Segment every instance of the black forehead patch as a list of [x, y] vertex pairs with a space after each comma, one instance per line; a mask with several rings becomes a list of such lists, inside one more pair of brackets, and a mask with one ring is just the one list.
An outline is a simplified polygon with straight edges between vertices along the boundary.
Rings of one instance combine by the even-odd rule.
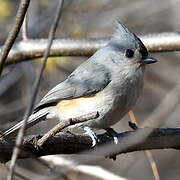
[[136, 38], [138, 41], [139, 50], [142, 55], [142, 57], [144, 57], [148, 56], [148, 51], [144, 44], [143, 43], [140, 39], [141, 38], [139, 38], [134, 34]]

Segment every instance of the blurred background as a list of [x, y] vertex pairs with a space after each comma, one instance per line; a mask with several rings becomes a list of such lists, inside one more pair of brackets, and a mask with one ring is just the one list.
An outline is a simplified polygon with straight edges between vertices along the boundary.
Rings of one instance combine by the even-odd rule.
[[[69, 37], [104, 37], [109, 36], [113, 33], [115, 20], [119, 20], [137, 34], [145, 34], [154, 32], [179, 31], [180, 23], [179, 19], [180, 13], [180, 0], [137, 0], [133, 1], [121, 0], [65, 0], [62, 16], [59, 27], [56, 34], [56, 38]], [[30, 61], [8, 66], [4, 69], [3, 76], [0, 80], [0, 130], [3, 131], [20, 121], [30, 97], [32, 85], [35, 79], [41, 59], [34, 61]], [[152, 55], [157, 58], [160, 62], [147, 67], [143, 92], [141, 96], [133, 109], [139, 124], [143, 123], [156, 108], [161, 101], [178, 82], [180, 77], [180, 52], [168, 52], [166, 53], [157, 53]], [[118, 156], [116, 161], [105, 159], [92, 162], [95, 165], [99, 165], [112, 172], [128, 179], [139, 180], [143, 179], [150, 180], [154, 179], [149, 163], [144, 152], [134, 152], [132, 153], [122, 154]], [[29, 38], [47, 38], [47, 37], [57, 5], [57, 0], [32, 0], [28, 12], [28, 28]], [[55, 58], [49, 58], [42, 80], [39, 91], [37, 101], [49, 90], [55, 85], [63, 80], [81, 63], [88, 57], [57, 57]], [[180, 178], [180, 158], [178, 150], [151, 150], [157, 165], [161, 179], [166, 180], [175, 180]], [[0, 45], [3, 45], [12, 26], [14, 18], [19, 4], [19, 0], [0, 0]], [[41, 170], [38, 164], [31, 160], [18, 160], [18, 168], [26, 175], [36, 179], [38, 174], [51, 173]], [[162, 120], [161, 127], [180, 127], [180, 122], [179, 116], [180, 108], [179, 104], [166, 118]], [[57, 122], [47, 122], [36, 125], [36, 126], [28, 130], [28, 134], [45, 132]], [[127, 114], [121, 121], [114, 126], [114, 129], [119, 132], [129, 130], [128, 121], [130, 120]], [[0, 165], [0, 179], [5, 179], [7, 171], [4, 165]], [[70, 179], [84, 179], [85, 177], [80, 174], [76, 174]], [[20, 33], [17, 41], [23, 39]], [[149, 125], [154, 127], [153, 123]]]

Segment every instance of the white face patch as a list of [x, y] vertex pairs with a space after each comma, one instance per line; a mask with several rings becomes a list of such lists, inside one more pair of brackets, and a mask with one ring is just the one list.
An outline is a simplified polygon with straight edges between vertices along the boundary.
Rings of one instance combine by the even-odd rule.
[[136, 50], [135, 51], [134, 56], [134, 60], [140, 62], [142, 58], [142, 54], [140, 53], [138, 49]]
[[142, 57], [142, 55], [140, 51], [138, 50], [140, 49], [133, 50], [135, 49], [127, 49], [126, 51], [125, 49], [124, 55], [125, 59], [124, 63], [125, 61], [125, 67], [127, 65], [128, 66], [130, 64], [134, 64], [141, 63]]
[[142, 58], [142, 56], [138, 49], [137, 48], [134, 52], [134, 56], [131, 58], [129, 58], [129, 61], [136, 62], [140, 62]]

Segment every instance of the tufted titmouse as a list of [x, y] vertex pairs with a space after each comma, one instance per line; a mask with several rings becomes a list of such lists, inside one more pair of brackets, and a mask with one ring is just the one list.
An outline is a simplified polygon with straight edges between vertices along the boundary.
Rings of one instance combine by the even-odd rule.
[[[27, 127], [30, 127], [40, 121], [47, 119], [57, 119], [60, 121], [70, 118], [88, 114], [98, 110], [99, 116], [97, 119], [93, 119], [74, 125], [77, 127], [82, 127], [91, 137], [93, 141], [93, 145], [95, 145], [97, 141], [97, 137], [91, 128], [102, 129], [107, 129], [121, 119], [131, 108], [134, 105], [142, 90], [144, 71], [146, 64], [155, 63], [157, 60], [149, 56], [146, 48], [139, 38], [128, 30], [123, 24], [117, 24], [117, 28], [116, 32], [112, 37], [106, 46], [98, 50], [95, 54], [82, 64], [73, 72], [69, 75], [67, 79], [56, 86], [46, 94], [35, 108], [33, 113], [29, 118]], [[0, 137], [5, 137], [17, 131], [22, 126], [23, 122], [22, 121], [4, 132]]]

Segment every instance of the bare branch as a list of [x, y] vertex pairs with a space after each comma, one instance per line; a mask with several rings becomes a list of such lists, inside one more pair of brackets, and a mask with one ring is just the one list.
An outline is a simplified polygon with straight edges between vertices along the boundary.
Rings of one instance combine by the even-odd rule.
[[17, 13], [14, 25], [13, 26], [11, 31], [10, 31], [4, 46], [3, 47], [3, 48], [1, 52], [0, 61], [0, 75], [1, 75], [5, 62], [10, 50], [12, 47], [17, 37], [21, 27], [26, 13], [30, 2], [30, 0], [21, 0]]
[[145, 154], [150, 164], [154, 177], [155, 180], [160, 180], [160, 176], [157, 166], [156, 162], [151, 151], [147, 150], [146, 149]]
[[[106, 45], [109, 40], [109, 36], [105, 38], [83, 38], [79, 39], [71, 38], [57, 39], [53, 41], [52, 47], [50, 52], [50, 56], [89, 56], [93, 54], [96, 50]], [[43, 53], [47, 45], [48, 40], [46, 39], [38, 39], [32, 40], [33, 39], [26, 41], [21, 41], [15, 44], [10, 53], [7, 59], [7, 60], [6, 64], [17, 63], [22, 61], [31, 60], [35, 58], [43, 57]], [[139, 36], [150, 52], [157, 52], [176, 51], [174, 50], [179, 51], [180, 49], [180, 33], [176, 32], [168, 32], [170, 33], [163, 32], [165, 33], [146, 34], [148, 35]], [[0, 48], [0, 52], [1, 50], [3, 48]]]
[[42, 146], [48, 139], [56, 134], [66, 127], [70, 125], [72, 125], [78, 123], [83, 122], [88, 120], [97, 118], [99, 116], [98, 112], [95, 112], [85, 115], [75, 118], [70, 118], [62, 121], [49, 131], [40, 139], [38, 140], [37, 145], [38, 146]]
[[[21, 151], [18, 158], [27, 158], [38, 157], [46, 155], [61, 154], [72, 154], [81, 152], [89, 149], [91, 151], [85, 152], [92, 155], [105, 156], [109, 156], [112, 154], [119, 154], [137, 151], [155, 149], [164, 149], [169, 148], [180, 149], [180, 128], [140, 128], [134, 131], [129, 131], [118, 134], [118, 145], [113, 143], [111, 138], [107, 136], [107, 134], [98, 135], [98, 137], [102, 146], [97, 146], [97, 148], [91, 148], [91, 138], [87, 136], [81, 135], [75, 135], [67, 133], [59, 133], [53, 137], [47, 140], [45, 144], [40, 148], [36, 148], [37, 140], [43, 137], [40, 135], [26, 136], [23, 141], [23, 143], [21, 147]], [[12, 152], [14, 147], [15, 141], [14, 139], [10, 139], [6, 140], [0, 139], [0, 162], [6, 162], [10, 160]], [[150, 135], [146, 139], [142, 138], [147, 134]], [[108, 143], [109, 149], [107, 146]]]

